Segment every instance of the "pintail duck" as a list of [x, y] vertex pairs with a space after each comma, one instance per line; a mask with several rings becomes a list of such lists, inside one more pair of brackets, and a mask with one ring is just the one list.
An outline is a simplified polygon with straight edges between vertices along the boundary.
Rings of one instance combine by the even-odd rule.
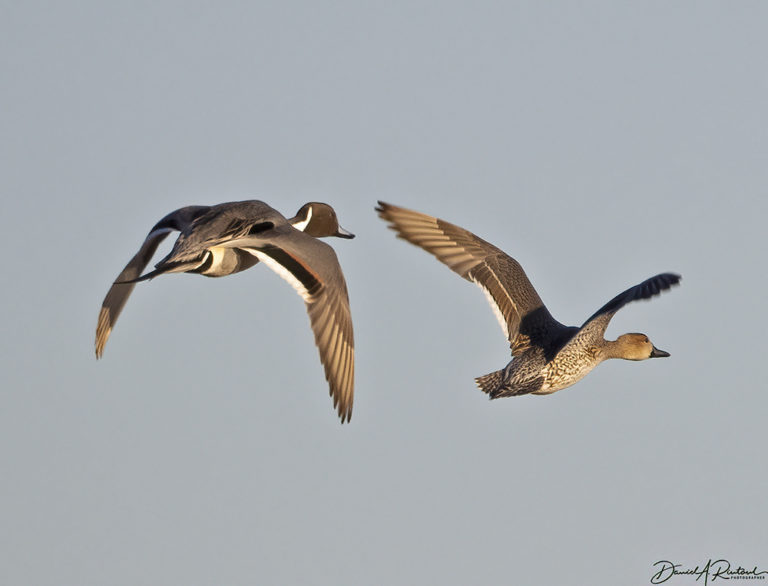
[[609, 322], [616, 312], [629, 302], [653, 297], [679, 283], [681, 276], [670, 273], [658, 274], [619, 294], [593, 314], [581, 327], [565, 326], [554, 319], [546, 308], [518, 262], [499, 249], [464, 229], [434, 217], [379, 201], [377, 212], [401, 238], [424, 249], [465, 279], [475, 283], [484, 291], [509, 342], [513, 359], [505, 368], [474, 379], [480, 389], [492, 398], [529, 394], [549, 394], [575, 384], [603, 360], [614, 358], [637, 360], [670, 356], [667, 352], [655, 348], [646, 335], [638, 333], [624, 334], [614, 341], [605, 340], [603, 336]]
[[[100, 359], [108, 338], [136, 283], [166, 273], [187, 272], [212, 277], [220, 277], [243, 271], [261, 261], [290, 283], [305, 301], [332, 398], [342, 423], [351, 419], [353, 401], [354, 355], [353, 331], [345, 280], [333, 249], [316, 238], [328, 236], [351, 238], [355, 236], [340, 227], [334, 210], [327, 204], [313, 202], [305, 204], [293, 218], [287, 219], [264, 202], [252, 200], [224, 203], [212, 206], [188, 206], [172, 212], [160, 220], [150, 231], [139, 250], [120, 273], [105, 297], [99, 314], [95, 342], [96, 357]], [[174, 230], [180, 233], [170, 253], [155, 265], [155, 270], [141, 275], [161, 242]]]

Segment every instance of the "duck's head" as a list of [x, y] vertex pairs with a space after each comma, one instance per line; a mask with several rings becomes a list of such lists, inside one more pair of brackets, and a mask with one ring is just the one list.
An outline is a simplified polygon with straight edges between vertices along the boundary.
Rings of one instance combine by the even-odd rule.
[[628, 333], [621, 336], [616, 340], [615, 345], [618, 351], [617, 353], [618, 357], [628, 360], [644, 360], [649, 358], [668, 357], [671, 355], [667, 352], [656, 348], [649, 339], [647, 335], [640, 333]]
[[295, 216], [289, 220], [293, 227], [302, 231], [314, 237], [321, 237], [334, 236], [344, 238], [354, 238], [355, 235], [345, 230], [340, 226], [334, 209], [328, 204], [316, 202], [310, 202], [301, 207]]

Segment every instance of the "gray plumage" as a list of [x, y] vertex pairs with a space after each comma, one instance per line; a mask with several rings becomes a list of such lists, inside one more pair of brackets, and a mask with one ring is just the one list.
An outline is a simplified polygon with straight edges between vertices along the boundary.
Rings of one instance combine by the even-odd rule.
[[[195, 273], [210, 277], [221, 277], [245, 270], [262, 261], [291, 284], [304, 299], [332, 398], [342, 423], [351, 419], [354, 389], [354, 341], [346, 283], [335, 253], [331, 247], [316, 238], [327, 236], [350, 238], [355, 236], [340, 227], [334, 210], [326, 204], [312, 202], [303, 206], [294, 218], [288, 219], [264, 202], [252, 200], [226, 203], [210, 206], [188, 206], [168, 214], [151, 229], [140, 249], [119, 275], [105, 297], [98, 319], [95, 344], [97, 358], [101, 357], [108, 338], [136, 283], [165, 273], [184, 272]], [[161, 242], [172, 230], [180, 232], [171, 252], [155, 265], [155, 270], [141, 275]]]
[[623, 292], [607, 303], [579, 327], [565, 326], [553, 318], [517, 261], [496, 247], [462, 228], [431, 216], [379, 201], [377, 212], [401, 238], [424, 249], [465, 279], [475, 283], [484, 291], [508, 340], [513, 358], [504, 369], [476, 378], [477, 385], [492, 398], [528, 394], [549, 394], [574, 384], [605, 359], [618, 358], [633, 360], [669, 356], [666, 352], [656, 349], [644, 334], [626, 334], [613, 341], [605, 340], [603, 336], [610, 320], [619, 309], [631, 301], [650, 298], [679, 283], [681, 276], [670, 273], [659, 274]]

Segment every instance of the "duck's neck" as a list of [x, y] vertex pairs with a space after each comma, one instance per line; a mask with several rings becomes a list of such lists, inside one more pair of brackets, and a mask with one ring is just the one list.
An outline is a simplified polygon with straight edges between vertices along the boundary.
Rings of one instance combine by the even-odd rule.
[[623, 345], [617, 340], [605, 340], [600, 349], [599, 356], [601, 360], [614, 359], [623, 358]]
[[310, 207], [307, 211], [306, 217], [297, 221], [296, 217], [291, 220], [293, 227], [301, 231], [305, 231], [309, 225], [312, 218], [312, 208]]

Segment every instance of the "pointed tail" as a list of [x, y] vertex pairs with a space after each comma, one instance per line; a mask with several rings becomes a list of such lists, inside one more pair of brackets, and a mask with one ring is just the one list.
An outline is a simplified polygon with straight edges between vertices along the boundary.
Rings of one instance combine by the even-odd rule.
[[115, 285], [134, 284], [140, 282], [151, 279], [165, 272], [165, 270], [157, 269], [138, 277], [132, 279], [122, 280], [117, 280], [112, 284]]
[[132, 284], [152, 279], [160, 275], [167, 273], [190, 272], [200, 267], [203, 263], [198, 259], [191, 261], [185, 261], [169, 263], [163, 263], [162, 261], [157, 264], [155, 269], [143, 275], [132, 279], [120, 280], [115, 281], [113, 284], [117, 285], [126, 284]]
[[503, 378], [503, 370], [499, 370], [474, 379], [477, 385], [484, 393], [489, 394], [491, 398], [495, 398], [501, 390]]

